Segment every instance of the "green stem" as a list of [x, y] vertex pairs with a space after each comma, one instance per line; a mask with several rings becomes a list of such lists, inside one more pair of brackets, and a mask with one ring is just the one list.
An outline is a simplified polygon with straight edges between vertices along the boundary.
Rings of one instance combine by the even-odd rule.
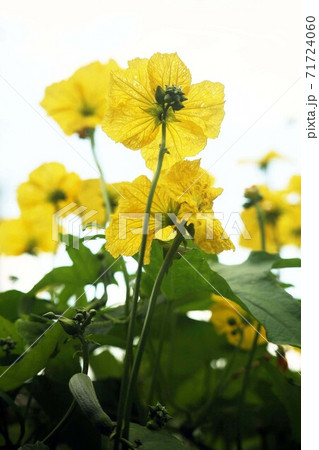
[[105, 180], [102, 168], [98, 160], [95, 147], [95, 140], [94, 133], [94, 129], [89, 135], [89, 136], [93, 158], [99, 173], [99, 175], [101, 190], [106, 211], [105, 212], [105, 224], [109, 219], [110, 217], [112, 212], [112, 208], [109, 196], [106, 187]]
[[125, 401], [124, 414], [125, 425], [123, 434], [126, 439], [128, 437], [129, 425], [134, 389], [136, 385], [139, 370], [145, 348], [149, 334], [152, 320], [156, 305], [157, 298], [159, 294], [162, 281], [170, 266], [182, 240], [183, 240], [183, 236], [179, 233], [176, 237], [165, 258], [159, 271], [154, 284], [151, 294], [145, 319], [139, 341], [128, 385], [127, 393]]
[[125, 314], [127, 318], [129, 316], [130, 290], [129, 276], [124, 259], [123, 257], [120, 258], [120, 262], [122, 269], [124, 278], [126, 289], [125, 309]]
[[131, 442], [124, 438], [121, 438], [120, 441], [126, 445], [129, 449], [137, 449], [137, 446], [135, 445]]
[[258, 324], [251, 350], [250, 351], [249, 358], [245, 370], [242, 388], [240, 394], [237, 412], [237, 432], [236, 434], [237, 450], [242, 450], [241, 433], [241, 418], [242, 416], [246, 393], [248, 387], [249, 381], [249, 377], [253, 361], [256, 351], [257, 347], [258, 339], [260, 332], [261, 325]]
[[86, 375], [88, 374], [89, 364], [89, 353], [88, 344], [84, 337], [82, 335], [78, 336], [82, 346], [82, 354], [83, 362], [82, 373], [86, 374]]
[[[61, 427], [66, 421], [69, 418], [73, 411], [76, 403], [77, 402], [73, 399], [68, 409], [62, 418], [59, 422], [54, 428], [41, 442], [44, 443], [50, 439]], [[86, 341], [82, 335], [80, 335], [79, 338], [81, 342], [82, 348], [83, 363], [82, 372], [83, 373], [87, 374], [88, 373], [89, 363], [89, 358], [88, 345]]]
[[142, 239], [141, 243], [134, 292], [128, 327], [124, 365], [119, 401], [117, 420], [117, 424], [114, 447], [114, 450], [118, 450], [119, 448], [124, 416], [124, 408], [125, 400], [128, 394], [128, 383], [133, 351], [133, 345], [135, 325], [141, 279], [145, 253], [148, 234], [149, 218], [152, 203], [155, 191], [161, 171], [164, 157], [166, 152], [166, 124], [164, 120], [162, 124], [162, 140], [160, 148], [156, 170], [154, 174], [150, 189], [148, 196], [143, 223]]
[[258, 221], [259, 225], [261, 240], [261, 247], [262, 251], [266, 251], [265, 229], [265, 228], [263, 212], [258, 203], [255, 204], [256, 208]]

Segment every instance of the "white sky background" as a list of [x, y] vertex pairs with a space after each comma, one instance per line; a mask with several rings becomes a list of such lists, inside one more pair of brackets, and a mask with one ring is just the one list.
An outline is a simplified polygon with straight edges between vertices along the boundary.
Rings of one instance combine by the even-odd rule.
[[[44, 162], [60, 161], [83, 178], [96, 177], [88, 143], [75, 137], [66, 137], [39, 105], [46, 86], [69, 76], [79, 67], [95, 60], [105, 62], [111, 57], [124, 67], [127, 61], [136, 57], [149, 57], [156, 52], [177, 52], [190, 69], [195, 83], [207, 79], [225, 84], [226, 113], [218, 139], [209, 141], [205, 150], [199, 154], [204, 168], [209, 169], [216, 179], [216, 185], [224, 188], [224, 192], [215, 205], [215, 210], [224, 212], [226, 219], [231, 212], [241, 211], [244, 187], [264, 182], [263, 176], [253, 166], [237, 164], [240, 158], [258, 158], [271, 149], [275, 149], [289, 158], [288, 162], [275, 162], [268, 179], [273, 188], [283, 188], [292, 174], [299, 173], [300, 125], [300, 1], [282, 0], [234, 0], [222, 1], [212, 0], [112, 1], [92, 0], [88, 2], [69, 0], [50, 2], [30, 0], [12, 0], [3, 4], [0, 25], [0, 140], [1, 144], [0, 217], [16, 217], [19, 213], [15, 198], [15, 191], [18, 184], [27, 179], [29, 172]], [[108, 182], [132, 180], [142, 173], [149, 174], [139, 153], [112, 142], [104, 133], [100, 132], [97, 140], [99, 156]], [[47, 255], [36, 258], [25, 255], [17, 258], [2, 258], [1, 291], [13, 286], [8, 282], [8, 274], [18, 274], [21, 279], [15, 286], [24, 290], [29, 289], [52, 265], [52, 255]], [[222, 261], [229, 263], [241, 262], [247, 255], [248, 251], [239, 249], [235, 253], [229, 252], [222, 256]], [[287, 249], [285, 255], [296, 256], [295, 249]]]

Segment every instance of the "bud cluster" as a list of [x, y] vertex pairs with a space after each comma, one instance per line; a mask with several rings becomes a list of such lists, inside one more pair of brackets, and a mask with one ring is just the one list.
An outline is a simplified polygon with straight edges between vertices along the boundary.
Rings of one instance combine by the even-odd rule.
[[76, 309], [76, 315], [71, 319], [61, 316], [59, 316], [51, 312], [44, 314], [45, 317], [52, 320], [57, 319], [66, 333], [74, 337], [79, 336], [83, 334], [86, 328], [91, 322], [93, 318], [96, 314], [96, 309], [91, 309], [88, 311], [84, 309]]
[[172, 418], [168, 413], [167, 409], [158, 402], [155, 406], [149, 406], [149, 410], [148, 415], [149, 419], [146, 426], [150, 429], [155, 430], [157, 430], [164, 427], [167, 422]]
[[2, 349], [6, 354], [7, 356], [16, 346], [16, 342], [9, 336], [5, 338], [0, 338], [0, 346]]
[[186, 96], [182, 91], [180, 87], [177, 87], [173, 85], [171, 86], [166, 85], [166, 91], [160, 86], [158, 86], [155, 92], [155, 97], [158, 104], [165, 108], [171, 107], [174, 111], [178, 111], [184, 108], [183, 102], [187, 100]]

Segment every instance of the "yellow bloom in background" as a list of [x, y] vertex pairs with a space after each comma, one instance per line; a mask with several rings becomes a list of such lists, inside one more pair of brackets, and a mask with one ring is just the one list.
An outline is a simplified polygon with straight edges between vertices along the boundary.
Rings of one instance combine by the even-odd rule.
[[37, 254], [40, 252], [55, 252], [58, 243], [54, 240], [55, 233], [53, 229], [51, 211], [50, 206], [41, 206], [29, 210], [22, 213], [20, 218], [4, 220], [0, 222], [0, 253], [12, 256], [20, 255], [24, 253]]
[[53, 84], [47, 87], [41, 105], [47, 112], [60, 126], [68, 136], [78, 132], [81, 137], [85, 137], [85, 133], [87, 129], [92, 129], [100, 125], [105, 113], [105, 108], [106, 104], [105, 97], [108, 86], [109, 75], [112, 70], [118, 70], [119, 67], [115, 61], [111, 59], [105, 65], [97, 61], [78, 69], [70, 78]]
[[300, 201], [301, 191], [301, 176], [299, 175], [294, 175], [290, 178], [287, 189], [288, 194], [290, 193], [299, 195], [299, 199]]
[[[254, 340], [258, 324], [256, 320], [236, 303], [230, 300], [214, 294], [213, 293], [212, 298], [214, 302], [211, 308], [212, 314], [211, 321], [215, 326], [218, 333], [225, 334], [229, 343], [235, 346], [239, 346], [241, 349], [248, 350], [251, 348]], [[266, 333], [264, 327], [261, 327], [259, 332], [260, 334], [257, 343], [260, 345], [266, 343]]]
[[147, 168], [154, 169], [157, 163], [159, 146], [161, 139], [160, 127], [165, 115], [161, 98], [165, 95], [174, 95], [175, 102], [168, 109], [165, 120], [167, 125], [166, 138], [166, 146], [169, 152], [165, 157], [163, 167], [169, 167], [188, 156], [194, 156], [204, 149], [208, 138], [214, 139], [218, 136], [224, 115], [224, 88], [223, 84], [206, 81], [191, 85], [191, 75], [189, 70], [176, 54], [164, 54], [156, 53], [149, 59], [135, 59], [129, 62], [127, 69], [111, 73], [106, 112], [102, 127], [109, 137], [133, 150], [142, 149], [142, 155], [146, 162]]
[[[199, 161], [181, 161], [162, 173], [154, 197], [151, 209], [145, 257], [145, 264], [149, 264], [152, 239], [167, 241], [173, 239], [176, 233], [176, 221], [179, 225], [183, 220], [193, 236], [196, 244], [208, 253], [219, 253], [224, 250], [234, 249], [233, 245], [218, 220], [214, 218], [213, 209], [213, 200], [221, 193], [221, 189], [212, 187], [213, 178], [208, 174], [198, 179], [199, 175], [204, 172], [199, 166]], [[120, 183], [119, 189], [124, 198], [120, 198], [117, 210], [112, 216], [110, 224], [106, 231], [106, 249], [115, 257], [121, 255], [132, 256], [140, 251], [144, 214], [151, 181], [145, 176], [140, 176], [131, 183]], [[185, 186], [189, 187], [193, 181], [193, 186], [187, 194], [183, 195]]]
[[[277, 253], [283, 245], [288, 245], [301, 246], [301, 182], [300, 175], [294, 175], [289, 181], [288, 185], [285, 190], [273, 191], [265, 186], [258, 186], [258, 189], [263, 198], [259, 203], [263, 215], [266, 245], [266, 251], [270, 253]], [[241, 217], [251, 239], [246, 238], [245, 234], [241, 234], [239, 241], [239, 245], [255, 250], [261, 250], [261, 241], [260, 228], [256, 208], [251, 207], [242, 211]]]
[[[264, 223], [266, 246], [266, 251], [270, 253], [276, 253], [279, 251], [281, 244], [278, 232], [278, 222], [285, 213], [289, 205], [288, 205], [283, 191], [271, 191], [265, 186], [258, 186], [259, 191], [263, 198], [260, 202], [259, 205], [263, 215]], [[260, 228], [256, 208], [254, 207], [242, 210], [241, 217], [251, 239], [246, 238], [242, 233], [238, 242], [241, 246], [249, 248], [253, 250], [261, 250], [261, 241]]]
[[273, 150], [271, 150], [261, 158], [256, 160], [254, 159], [247, 159], [241, 160], [238, 162], [243, 163], [247, 163], [254, 164], [258, 165], [261, 170], [266, 170], [271, 162], [275, 160], [282, 159], [280, 160], [287, 159], [284, 156]]
[[290, 178], [287, 187], [285, 191], [287, 201], [289, 204], [285, 214], [281, 217], [278, 223], [278, 228], [279, 238], [283, 245], [294, 245], [300, 248], [301, 244], [301, 175], [295, 175]]
[[22, 183], [17, 190], [17, 201], [22, 211], [36, 206], [51, 205], [51, 214], [60, 209], [75, 201], [80, 190], [82, 182], [78, 175], [72, 172], [67, 172], [64, 166], [59, 163], [53, 162], [43, 164], [29, 174], [29, 178], [27, 182]]
[[[81, 189], [78, 196], [78, 205], [83, 206], [87, 208], [83, 214], [84, 217], [87, 216], [87, 212], [96, 211], [96, 213], [89, 218], [87, 217], [82, 220], [84, 226], [89, 223], [96, 223], [99, 225], [104, 226], [106, 221], [106, 209], [101, 189], [100, 180], [98, 179], [86, 179], [88, 180], [83, 180]], [[119, 193], [115, 187], [120, 183], [116, 183], [112, 185], [106, 184], [106, 188], [110, 199], [111, 205], [113, 209], [117, 206], [118, 201]]]
[[301, 203], [295, 205], [291, 205], [287, 208], [285, 213], [279, 218], [278, 225], [278, 235], [281, 245], [294, 245], [301, 248]]

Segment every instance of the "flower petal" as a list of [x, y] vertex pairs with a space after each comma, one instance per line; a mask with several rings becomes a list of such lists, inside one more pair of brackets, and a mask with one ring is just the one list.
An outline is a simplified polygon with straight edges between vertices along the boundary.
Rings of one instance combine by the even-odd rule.
[[170, 54], [166, 54], [156, 53], [150, 58], [148, 66], [148, 71], [151, 87], [154, 92], [158, 86], [160, 86], [165, 89], [165, 85], [180, 87], [185, 94], [188, 94], [191, 82], [191, 75], [189, 70], [185, 64], [181, 60], [176, 53]]
[[165, 185], [170, 195], [176, 202], [183, 203], [187, 203], [189, 211], [196, 212], [202, 209], [211, 208], [213, 201], [224, 191], [220, 188], [213, 188], [214, 179], [208, 172], [200, 167], [200, 159], [191, 161], [186, 160], [177, 162], [170, 168], [162, 173], [159, 183]]
[[195, 232], [194, 239], [196, 244], [203, 250], [207, 253], [212, 254], [218, 254], [225, 250], [235, 249], [234, 245], [222, 227], [220, 221], [215, 218], [212, 211], [206, 213], [198, 214], [194, 215], [190, 218], [189, 223], [193, 223]]
[[144, 59], [135, 59], [129, 63], [129, 69], [118, 71], [111, 74], [109, 89], [107, 97], [107, 106], [105, 116], [102, 124], [102, 128], [108, 135], [112, 139], [123, 144], [130, 149], [136, 150], [148, 144], [155, 139], [158, 133], [158, 122], [155, 116], [148, 111], [154, 107], [155, 99], [151, 92], [147, 71], [148, 60]]
[[[187, 156], [194, 156], [204, 149], [207, 143], [207, 139], [202, 130], [202, 129], [193, 122], [189, 122], [184, 120], [182, 121], [172, 121], [167, 123], [166, 142], [166, 146], [169, 153], [164, 157], [163, 166], [163, 170], [170, 167], [177, 162], [182, 160]], [[141, 149], [141, 153], [146, 162], [146, 166], [152, 170], [155, 170], [157, 163], [158, 157], [159, 141], [154, 141]]]
[[224, 117], [224, 86], [220, 83], [215, 83], [208, 81], [204, 81], [200, 83], [192, 85], [188, 93], [188, 99], [184, 104], [184, 108], [176, 113], [176, 117], [182, 120], [187, 120], [195, 123], [201, 127], [207, 137], [213, 139], [217, 137], [220, 131], [221, 123]]

